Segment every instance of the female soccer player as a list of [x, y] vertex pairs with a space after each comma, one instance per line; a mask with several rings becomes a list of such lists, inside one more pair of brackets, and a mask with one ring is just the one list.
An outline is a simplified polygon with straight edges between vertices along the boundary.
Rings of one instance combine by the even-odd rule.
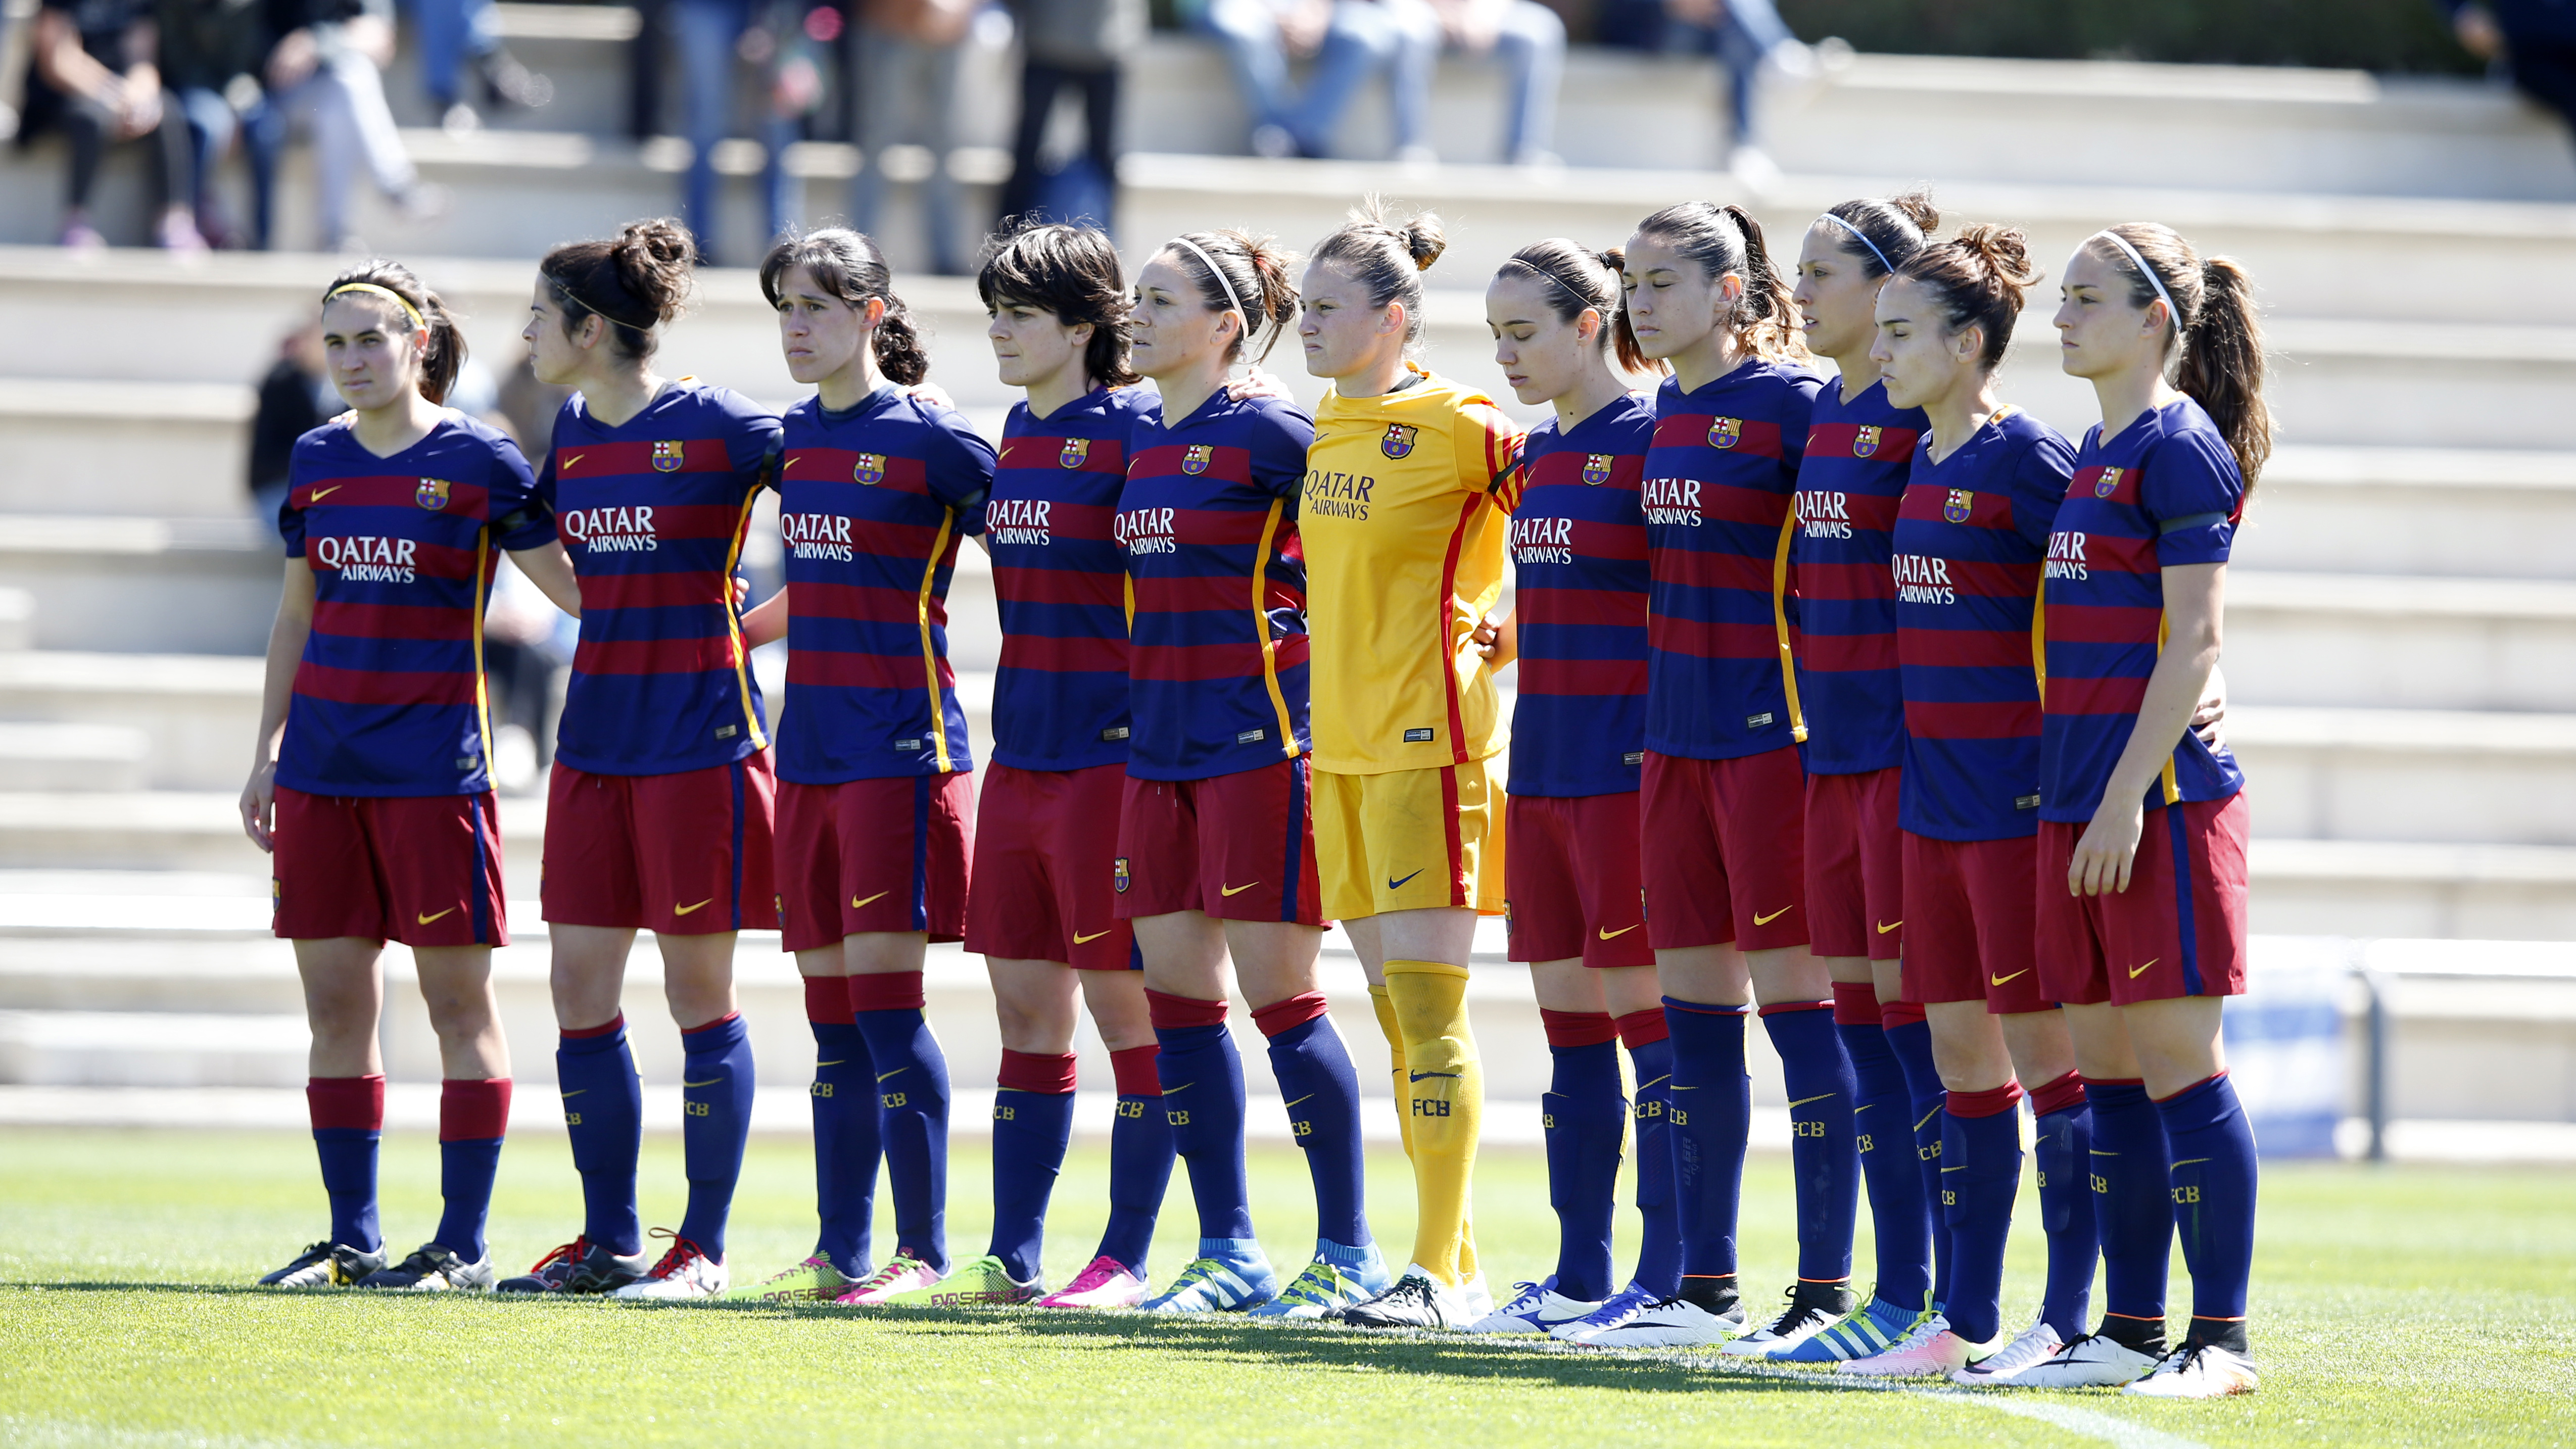
[[1621, 1296], [1645, 1304], [1673, 1294], [1680, 1260], [1663, 1108], [1670, 1050], [1641, 909], [1637, 786], [1644, 739], [1647, 578], [1641, 481], [1653, 425], [1652, 402], [1626, 381], [1647, 364], [1619, 328], [1621, 255], [1550, 238], [1507, 258], [1485, 294], [1498, 364], [1520, 400], [1553, 410], [1522, 442], [1523, 487], [1510, 529], [1516, 604], [1486, 658], [1521, 664], [1506, 808], [1506, 915], [1511, 959], [1529, 962], [1554, 1067], [1544, 1120], [1551, 1193], [1561, 1226], [1556, 1271], [1469, 1327], [1477, 1332], [1550, 1332], [1600, 1311], [1611, 1298], [1612, 1196], [1627, 1109], [1615, 1042], [1625, 1039], [1636, 1066], [1639, 1204], [1645, 1230], [1634, 1280]]
[[1309, 373], [1332, 380], [1308, 457], [1303, 508], [1314, 637], [1315, 828], [1325, 916], [1342, 921], [1366, 970], [1396, 1065], [1398, 1103], [1416, 1176], [1418, 1216], [1411, 1264], [1389, 1289], [1339, 1315], [1359, 1326], [1468, 1327], [1494, 1310], [1476, 1263], [1469, 1188], [1483, 1100], [1482, 1072], [1463, 1000], [1476, 915], [1502, 912], [1502, 825], [1495, 757], [1504, 744], [1491, 667], [1472, 636], [1501, 595], [1508, 514], [1517, 497], [1520, 432], [1483, 393], [1434, 376], [1406, 358], [1423, 329], [1423, 272], [1446, 247], [1436, 216], [1391, 219], [1374, 199], [1318, 245], [1305, 273], [1299, 330]]
[[1617, 1323], [1597, 1323], [1583, 1341], [1606, 1346], [1711, 1345], [1743, 1334], [1748, 1322], [1736, 1279], [1734, 1230], [1750, 1110], [1743, 1037], [1749, 998], [1757, 1000], [1782, 1064], [1791, 1105], [1800, 1244], [1799, 1282], [1780, 1323], [1796, 1328], [1845, 1313], [1856, 1201], [1851, 1069], [1832, 1025], [1827, 970], [1810, 952], [1803, 864], [1804, 777], [1795, 745], [1804, 737], [1791, 661], [1785, 584], [1792, 504], [1819, 379], [1807, 370], [1789, 299], [1757, 223], [1740, 208], [1692, 201], [1646, 217], [1624, 251], [1628, 319], [1643, 355], [1669, 363], [1673, 374], [1661, 387], [1643, 487], [1651, 584], [1646, 735], [1641, 784], [1645, 903], [1673, 1045], [1670, 1120], [1682, 1214], [1683, 1264], [1679, 1291]]
[[[929, 362], [877, 246], [858, 232], [829, 228], [774, 245], [759, 272], [791, 374], [818, 392], [787, 412], [779, 475], [786, 583], [745, 620], [753, 645], [784, 634], [789, 643], [788, 696], [779, 745], [777, 895], [784, 949], [795, 953], [817, 1042], [816, 1137], [821, 1236], [814, 1255], [751, 1292], [871, 1306], [926, 1292], [948, 1272], [944, 1225], [949, 1089], [945, 1058], [922, 1016], [926, 944], [962, 938], [969, 882], [972, 788], [965, 722], [946, 657], [945, 600], [960, 535], [981, 532], [996, 454], [960, 415], [902, 391], [923, 380]], [[872, 1274], [865, 1270], [878, 1153], [886, 1157], [896, 1205], [897, 1250]], [[1036, 1296], [1033, 1282], [991, 1283], [981, 1260], [952, 1290], [1015, 1303]]]
[[[1201, 1218], [1199, 1255], [1146, 1310], [1170, 1313], [1246, 1309], [1269, 1316], [1316, 1317], [1380, 1291], [1388, 1273], [1365, 1219], [1356, 1073], [1314, 976], [1322, 931], [1309, 795], [1307, 591], [1297, 498], [1314, 429], [1305, 415], [1277, 398], [1232, 396], [1226, 371], [1256, 336], [1274, 344], [1297, 306], [1283, 255], [1266, 240], [1228, 231], [1187, 233], [1160, 248], [1137, 274], [1131, 323], [1134, 366], [1161, 389], [1161, 415], [1138, 421], [1116, 526], [1132, 583], [1131, 706], [1134, 725], [1114, 872], [1118, 916], [1132, 920], [1143, 964], [1167, 1114]], [[1260, 1028], [1318, 1195], [1316, 1258], [1283, 1292], [1253, 1233], [1245, 1184], [1242, 1067], [1227, 1028], [1222, 966], [1229, 956]]]
[[[740, 394], [651, 371], [660, 328], [680, 313], [689, 295], [693, 245], [674, 221], [633, 222], [614, 239], [559, 246], [542, 261], [524, 336], [539, 380], [577, 389], [558, 415], [537, 489], [555, 513], [580, 580], [583, 626], [561, 719], [547, 811], [543, 908], [551, 927], [560, 1091], [586, 1202], [583, 1232], [502, 1289], [655, 1298], [705, 1296], [725, 1289], [724, 1233], [750, 1118], [755, 1073], [731, 983], [735, 932], [768, 916], [773, 780], [762, 713], [737, 610], [736, 572], [755, 494], [775, 475], [780, 423]], [[687, 1213], [659, 1261], [645, 1257], [635, 1198], [641, 1094], [620, 1006], [626, 960], [637, 928], [656, 932], [671, 1015], [681, 1028]]]
[[[1885, 1351], [1842, 1363], [1845, 1371], [1878, 1376], [1960, 1372], [1963, 1382], [1984, 1382], [2043, 1360], [2082, 1329], [2095, 1263], [2086, 1115], [2066, 1018], [2041, 984], [2034, 955], [2032, 878], [2039, 790], [2039, 678], [2032, 652], [2040, 570], [2074, 452], [2059, 433], [1997, 398], [1994, 380], [2033, 274], [2019, 230], [1979, 225], [1916, 252], [1879, 290], [1874, 350], [1889, 403], [1923, 409], [1930, 430], [1915, 456], [1893, 535], [1898, 652], [1907, 726], [1900, 792], [1906, 999], [1924, 1003], [1947, 1096], [1940, 1150], [1944, 1215], [1952, 1241], [1951, 1278], [1942, 1309]], [[2006, 1342], [1999, 1319], [2002, 1264], [2022, 1162], [2017, 1111], [2030, 1081], [2050, 1268], [2042, 1310], [2033, 1327]], [[2102, 1007], [2078, 1008], [2094, 1031], [2117, 1031]]]
[[1800, 701], [1806, 721], [1805, 867], [1811, 946], [1832, 979], [1836, 1033], [1853, 1065], [1855, 1142], [1874, 1222], [1876, 1284], [1864, 1308], [1829, 1326], [1816, 1311], [1728, 1343], [1725, 1351], [1825, 1363], [1879, 1352], [1906, 1334], [1940, 1295], [1929, 1204], [1937, 1200], [1939, 1080], [1919, 1006], [1901, 999], [1899, 962], [1903, 929], [1897, 800], [1905, 726], [1897, 666], [1890, 536], [1925, 417], [1889, 401], [1873, 357], [1875, 300], [1890, 271], [1919, 252], [1940, 222], [1927, 194], [1917, 191], [1890, 198], [1849, 200], [1818, 216], [1805, 233], [1792, 295], [1810, 352], [1834, 360], [1840, 377], [1817, 395], [1807, 434], [1789, 564], [1798, 600]]
[[[2013, 1381], [2039, 1387], [2127, 1384], [2129, 1393], [2196, 1399], [2256, 1389], [2244, 1323], [2256, 1200], [2256, 1147], [2226, 1073], [2219, 1039], [2223, 998], [2245, 989], [2248, 812], [2237, 762], [2185, 728], [2220, 653], [2224, 577], [2234, 530], [2271, 447], [2260, 332], [2247, 273], [2229, 258], [2204, 258], [2168, 227], [2133, 222], [2090, 237], [2067, 266], [2057, 319], [2065, 371], [2093, 382], [2104, 414], [2073, 462], [2073, 481], [2050, 538], [2046, 571], [2048, 693], [2042, 729], [2038, 878], [2041, 975], [2059, 1000], [2115, 1005], [2129, 1051], [2108, 1060], [2083, 1036], [2076, 1043], [2095, 1114], [2108, 1306], [2101, 1328]], [[2184, 1344], [2165, 1354], [2162, 1336], [2168, 1244], [2178, 1226], [2195, 1298]]]
[[[490, 949], [507, 941], [481, 644], [482, 616], [499, 549], [508, 549], [550, 598], [577, 613], [572, 574], [517, 447], [485, 425], [441, 405], [467, 353], [462, 333], [439, 299], [401, 265], [376, 261], [343, 272], [324, 290], [321, 321], [331, 379], [351, 411], [297, 440], [280, 525], [286, 541], [285, 587], [269, 649], [253, 768], [239, 804], [249, 838], [274, 855], [275, 934], [293, 940], [313, 1036], [308, 1104], [332, 1219], [329, 1234], [260, 1282], [270, 1286], [488, 1290], [495, 1281], [483, 1234], [511, 1096], [510, 1067], [490, 983]], [[378, 1227], [375, 1166], [384, 1105], [379, 957], [387, 938], [411, 945], [444, 1069], [440, 1122], [444, 1214], [430, 1241], [390, 1267]]]

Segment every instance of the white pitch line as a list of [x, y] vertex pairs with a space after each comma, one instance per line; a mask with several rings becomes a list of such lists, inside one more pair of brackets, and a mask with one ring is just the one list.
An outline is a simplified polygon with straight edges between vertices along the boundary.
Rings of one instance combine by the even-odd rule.
[[[1642, 1354], [1726, 1374], [1794, 1382], [1818, 1389], [1887, 1392], [1947, 1402], [1967, 1404], [2037, 1421], [2108, 1443], [2116, 1449], [2208, 1449], [2201, 1442], [2153, 1428], [2111, 1414], [2077, 1406], [2010, 1396], [2006, 1391], [1975, 1392], [1965, 1389], [1801, 1372], [1735, 1358]], [[1588, 1350], [1568, 1345], [1563, 1351], [1582, 1354]]]

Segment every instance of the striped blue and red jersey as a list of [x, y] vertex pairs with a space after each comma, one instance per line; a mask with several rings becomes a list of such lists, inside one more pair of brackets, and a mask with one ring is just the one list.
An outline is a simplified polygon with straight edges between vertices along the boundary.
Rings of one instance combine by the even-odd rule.
[[1139, 419], [1115, 527], [1133, 589], [1130, 671], [1133, 727], [1128, 773], [1142, 779], [1187, 780], [1242, 772], [1300, 756], [1309, 749], [1309, 646], [1305, 620], [1305, 570], [1295, 512], [1314, 427], [1308, 415], [1277, 398], [1232, 399], [1221, 389], [1185, 419]]
[[810, 785], [972, 770], [967, 728], [947, 656], [946, 601], [961, 536], [982, 532], [997, 454], [959, 415], [883, 385], [851, 410], [832, 413], [811, 397], [786, 412], [778, 488], [789, 608], [787, 681], [776, 763], [781, 780]]
[[1553, 417], [1531, 430], [1522, 445], [1523, 489], [1510, 528], [1520, 672], [1512, 722], [1508, 794], [1569, 797], [1622, 793], [1639, 789], [1646, 720], [1649, 573], [1642, 483], [1655, 422], [1653, 401], [1643, 394], [1628, 394], [1564, 430]]
[[1838, 383], [1828, 383], [1817, 396], [1798, 480], [1798, 525], [1791, 547], [1801, 708], [1808, 730], [1805, 759], [1811, 774], [1860, 774], [1899, 766], [1904, 754], [1904, 705], [1896, 652], [1892, 533], [1917, 444], [1929, 429], [1923, 412], [1889, 403], [1883, 381], [1875, 380], [1846, 402]]
[[305, 433], [291, 451], [289, 494], [279, 516], [287, 556], [304, 558], [316, 581], [312, 627], [296, 669], [276, 773], [277, 783], [309, 794], [380, 797], [476, 794], [489, 790], [489, 724], [481, 629], [498, 550], [538, 548], [555, 536], [552, 522], [534, 496], [529, 468], [514, 443], [481, 422], [450, 410], [419, 443], [382, 459], [360, 446], [346, 416]]
[[1656, 394], [1656, 420], [1642, 484], [1651, 575], [1646, 748], [1669, 757], [1736, 759], [1793, 745], [1796, 737], [1788, 690], [1786, 563], [1792, 504], [1820, 378], [1786, 364], [1752, 361], [1688, 394], [1668, 378]]
[[1899, 798], [1899, 825], [1915, 834], [1958, 842], [2034, 835], [2039, 816], [2040, 636], [2036, 631], [2041, 567], [2074, 454], [2064, 437], [2019, 408], [1994, 414], [1948, 457], [1934, 462], [1929, 439], [1917, 450], [1893, 535], [1898, 645], [1907, 731]]
[[1003, 640], [993, 706], [994, 760], [1020, 770], [1067, 771], [1127, 762], [1131, 734], [1126, 562], [1114, 528], [1137, 421], [1158, 416], [1160, 400], [1147, 388], [1098, 388], [1038, 419], [1022, 401], [1008, 415], [986, 519]]
[[[2042, 753], [2043, 819], [2082, 823], [2093, 818], [2117, 761], [2126, 748], [2164, 639], [2163, 568], [2226, 563], [2247, 496], [2241, 471], [2224, 437], [2199, 402], [2185, 398], [2146, 413], [2107, 441], [2096, 426], [2075, 459], [2073, 480], [2049, 542], [2046, 588], [2047, 699]], [[2149, 805], [2220, 799], [2242, 790], [2245, 778], [2231, 752], [2212, 749], [2187, 728], [2145, 802]]]
[[537, 481], [578, 575], [583, 607], [579, 639], [559, 728], [557, 758], [574, 768], [600, 774], [655, 775], [710, 768], [746, 757], [766, 745], [762, 703], [748, 664], [733, 587], [756, 493], [773, 477], [781, 432], [778, 419], [736, 392], [682, 379], [667, 383], [653, 400], [623, 424], [610, 426], [591, 416], [578, 395], [568, 400], [554, 423], [553, 448]]

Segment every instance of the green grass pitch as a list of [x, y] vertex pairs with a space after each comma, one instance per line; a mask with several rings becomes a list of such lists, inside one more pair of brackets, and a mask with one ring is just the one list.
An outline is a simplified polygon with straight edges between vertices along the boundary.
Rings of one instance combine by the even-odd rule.
[[[295, 1134], [10, 1131], [0, 1144], [0, 1445], [87, 1446], [737, 1444], [1370, 1444], [1404, 1446], [2038, 1444], [2367, 1446], [2576, 1443], [2576, 1172], [2269, 1166], [2253, 1307], [2263, 1393], [2213, 1404], [2164, 1404], [2106, 1396], [1864, 1391], [1694, 1360], [1548, 1350], [1530, 1341], [1376, 1337], [1339, 1329], [1012, 1311], [886, 1313], [264, 1292], [243, 1286], [320, 1232], [321, 1204], [309, 1143]], [[740, 1273], [767, 1272], [811, 1247], [811, 1155], [792, 1139], [755, 1139], [735, 1214], [731, 1259]], [[1479, 1161], [1476, 1226], [1494, 1286], [1544, 1272], [1555, 1237], [1537, 1154], [1495, 1151]], [[530, 1133], [506, 1154], [491, 1236], [506, 1272], [571, 1234], [577, 1199], [562, 1140]], [[1757, 1155], [1747, 1176], [1742, 1253], [1758, 1309], [1793, 1274], [1786, 1161]], [[1252, 1155], [1257, 1220], [1276, 1262], [1292, 1273], [1312, 1236], [1311, 1199], [1297, 1153], [1272, 1148]], [[436, 1146], [423, 1134], [396, 1134], [384, 1149], [385, 1227], [399, 1252], [435, 1224]], [[1059, 1188], [1048, 1257], [1050, 1282], [1079, 1267], [1101, 1225], [1106, 1153], [1078, 1149]], [[952, 1178], [951, 1244], [969, 1254], [982, 1246], [987, 1178], [982, 1144], [961, 1141]], [[1375, 1228], [1396, 1254], [1410, 1241], [1409, 1180], [1399, 1155], [1371, 1160]], [[676, 1220], [681, 1189], [677, 1140], [648, 1140], [643, 1176], [647, 1222]], [[1165, 1277], [1189, 1255], [1192, 1214], [1176, 1176], [1154, 1265]], [[2036, 1233], [2016, 1237], [2007, 1314], [2032, 1311], [2040, 1266]]]

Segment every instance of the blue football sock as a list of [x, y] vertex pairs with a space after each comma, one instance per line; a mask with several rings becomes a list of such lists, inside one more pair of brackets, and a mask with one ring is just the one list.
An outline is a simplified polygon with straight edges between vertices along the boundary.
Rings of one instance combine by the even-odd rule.
[[1358, 1077], [1345, 1043], [1329, 1017], [1322, 993], [1307, 993], [1258, 1009], [1252, 1015], [1266, 1036], [1269, 1061], [1288, 1112], [1294, 1138], [1305, 1154], [1317, 1202], [1318, 1237], [1354, 1248], [1373, 1242], [1366, 1218]]
[[1931, 1229], [1922, 1176], [1911, 1130], [1912, 1099], [1902, 1070], [1878, 1021], [1863, 1020], [1836, 1026], [1854, 1070], [1856, 1091], [1855, 1130], [1857, 1150], [1874, 1222], [1874, 1296], [1915, 1311], [1923, 1307], [1931, 1288]]
[[1750, 1132], [1750, 1080], [1745, 1068], [1745, 1024], [1748, 1007], [1690, 1003], [1664, 998], [1673, 1056], [1668, 1113], [1675, 1166], [1674, 1186], [1680, 1205], [1683, 1279], [1732, 1278], [1737, 1272], [1736, 1231], [1743, 1163]]
[[558, 1077], [574, 1164], [582, 1179], [585, 1213], [583, 1234], [592, 1244], [622, 1256], [641, 1252], [643, 1240], [636, 1197], [636, 1178], [641, 1136], [641, 1089], [621, 1015], [603, 1027], [561, 1034], [557, 1053]]
[[1942, 1087], [1931, 1049], [1928, 1022], [1918, 1018], [1884, 1030], [1885, 1037], [1905, 1079], [1910, 1101], [1911, 1130], [1932, 1247], [1932, 1302], [1945, 1303], [1949, 1295], [1952, 1275], [1952, 1241], [1946, 1222], [1941, 1174], [1946, 1090]]
[[919, 973], [870, 973], [850, 977], [855, 1021], [867, 1043], [880, 1117], [879, 1129], [894, 1206], [898, 1249], [942, 1274], [950, 1267], [944, 1238], [950, 1084], [944, 1054], [922, 1015]]
[[1163, 1105], [1156, 1064], [1160, 1048], [1151, 1044], [1110, 1053], [1118, 1094], [1110, 1145], [1110, 1214], [1095, 1255], [1113, 1258], [1143, 1277], [1148, 1251], [1176, 1158], [1172, 1130]]
[[2047, 1242], [2047, 1273], [2040, 1316], [2067, 1342], [2086, 1333], [2099, 1244], [2089, 1175], [2091, 1118], [2087, 1107], [2081, 1104], [2037, 1116], [2034, 1145], [2042, 1223]]
[[688, 1197], [678, 1236], [695, 1244], [708, 1257], [722, 1262], [731, 1203], [740, 1175], [755, 1094], [756, 1074], [746, 1027], [738, 1013], [733, 1013], [683, 1034], [683, 1148]]
[[2155, 1104], [2165, 1127], [2172, 1159], [2171, 1190], [2176, 1228], [2192, 1279], [2192, 1342], [2223, 1344], [2242, 1351], [2253, 1242], [2258, 1175], [2255, 1139], [2228, 1076], [2223, 1072]]
[[2124, 1334], [2162, 1342], [2174, 1228], [2174, 1207], [2171, 1196], [2171, 1158], [2161, 1114], [2139, 1081], [2087, 1079], [2085, 1086], [2092, 1116], [2091, 1167], [2102, 1248], [2106, 1326]]
[[1674, 1150], [1667, 1116], [1672, 1055], [1664, 1013], [1658, 1008], [1619, 1017], [1620, 1034], [1627, 1043], [1636, 1085], [1632, 1112], [1636, 1134], [1636, 1203], [1640, 1219], [1640, 1246], [1632, 1281], [1658, 1298], [1671, 1296], [1678, 1291], [1681, 1259], [1679, 1208], [1674, 1189]]
[[504, 1141], [512, 1091], [510, 1078], [446, 1080], [442, 1085], [440, 1137], [443, 1214], [433, 1240], [471, 1263], [485, 1258], [485, 1231], [491, 1194]]
[[307, 1087], [308, 1109], [322, 1179], [330, 1205], [330, 1242], [371, 1252], [382, 1247], [377, 1204], [378, 1153], [383, 1115], [384, 1078], [380, 1075], [347, 1078], [310, 1078]]
[[[2000, 1333], [2000, 1301], [2004, 1258], [2022, 1166], [2017, 1107], [2023, 1093], [2010, 1081], [2004, 1087], [1984, 1092], [1953, 1092], [1943, 1119], [1944, 1136], [1942, 1158], [1945, 1212], [1953, 1244], [1952, 1280], [1944, 1311], [1953, 1331], [1972, 1344], [1989, 1342]], [[1962, 1117], [1961, 1109], [1980, 1114]]]
[[851, 1018], [845, 977], [808, 977], [809, 1025], [816, 1041], [816, 1071], [810, 1091], [819, 1225], [815, 1254], [828, 1259], [846, 1278], [863, 1279], [872, 1271], [871, 1240], [874, 1199], [882, 1150], [872, 1062], [862, 1033]]
[[1045, 1213], [1069, 1144], [1074, 1103], [1075, 1065], [1073, 1055], [1023, 1053], [1004, 1049], [992, 1118], [993, 1226], [987, 1251], [1001, 1259], [1010, 1278], [1025, 1283], [1035, 1279], [1041, 1269]]
[[1225, 1002], [1176, 997], [1148, 990], [1159, 1048], [1157, 1067], [1176, 1151], [1187, 1165], [1202, 1240], [1237, 1243], [1255, 1237], [1249, 1209], [1244, 1133], [1245, 1091], [1239, 1053], [1224, 1022]]
[[1615, 1189], [1627, 1109], [1620, 1078], [1615, 1024], [1606, 1012], [1541, 1011], [1552, 1058], [1552, 1081], [1542, 1103], [1542, 1121], [1552, 1204], [1560, 1223], [1560, 1244], [1555, 1273], [1557, 1293], [1586, 1303], [1603, 1301], [1612, 1294], [1612, 1247]]
[[1843, 1282], [1851, 1277], [1860, 1180], [1853, 1111], [1857, 1092], [1853, 1069], [1833, 1028], [1829, 1003], [1764, 1008], [1760, 1017], [1782, 1064], [1790, 1110], [1799, 1256], [1798, 1279], [1808, 1283]]

